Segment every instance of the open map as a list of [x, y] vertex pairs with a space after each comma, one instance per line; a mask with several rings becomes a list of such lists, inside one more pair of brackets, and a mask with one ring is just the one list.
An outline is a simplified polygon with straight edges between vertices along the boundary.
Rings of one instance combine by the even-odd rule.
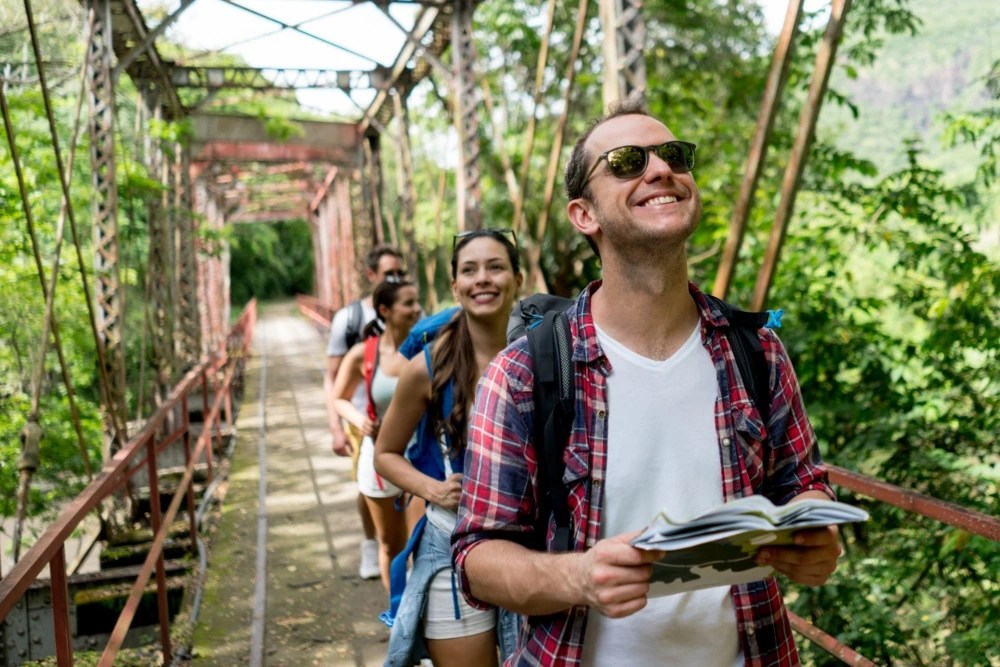
[[771, 544], [790, 544], [795, 530], [868, 520], [868, 514], [862, 509], [846, 504], [827, 500], [809, 499], [776, 507], [764, 496], [751, 496], [726, 503], [690, 521], [682, 522], [672, 520], [665, 511], [658, 514], [642, 534], [632, 541], [632, 546], [642, 549], [667, 551], [665, 557], [653, 564], [650, 598], [715, 586], [745, 583], [766, 578], [773, 573], [772, 568], [758, 566], [753, 557], [761, 546]]

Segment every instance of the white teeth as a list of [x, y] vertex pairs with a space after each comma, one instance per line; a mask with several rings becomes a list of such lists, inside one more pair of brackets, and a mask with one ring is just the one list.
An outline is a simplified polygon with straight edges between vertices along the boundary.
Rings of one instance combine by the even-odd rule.
[[677, 196], [667, 195], [656, 197], [645, 202], [642, 206], [652, 206], [664, 204], [674, 203], [678, 201]]

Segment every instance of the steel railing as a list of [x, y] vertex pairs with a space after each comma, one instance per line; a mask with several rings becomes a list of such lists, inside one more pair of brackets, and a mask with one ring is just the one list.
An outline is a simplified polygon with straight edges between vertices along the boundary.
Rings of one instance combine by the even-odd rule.
[[[243, 367], [249, 354], [256, 317], [256, 302], [250, 301], [227, 337], [226, 346], [216, 357], [204, 359], [175, 386], [166, 400], [146, 422], [143, 428], [118, 451], [82, 493], [71, 501], [0, 583], [0, 622], [4, 621], [45, 567], [49, 566], [54, 639], [57, 664], [61, 667], [73, 665], [69, 591], [66, 571], [65, 542], [88, 514], [117, 492], [124, 492], [132, 476], [145, 465], [148, 472], [153, 542], [98, 663], [102, 667], [111, 667], [134, 618], [147, 584], [155, 571], [159, 632], [164, 664], [170, 664], [172, 654], [163, 543], [183, 501], [187, 501], [187, 521], [193, 545], [197, 531], [192, 483], [196, 464], [203, 459], [211, 482], [213, 445], [221, 443], [223, 428], [233, 426], [233, 391], [242, 380]], [[161, 510], [157, 458], [165, 448], [176, 442], [183, 442], [186, 468], [166, 511]], [[192, 428], [188, 412], [188, 398], [197, 393], [201, 394], [203, 420], [201, 430], [192, 446]]]
[[[855, 472], [828, 464], [829, 478], [832, 483], [857, 493], [910, 512], [934, 519], [995, 541], [1000, 541], [1000, 519], [956, 504], [944, 501]], [[789, 613], [791, 625], [795, 630], [826, 651], [846, 664], [862, 667], [874, 667], [875, 663], [856, 652], [845, 644], [795, 614]]]
[[321, 301], [315, 297], [307, 295], [298, 295], [296, 299], [300, 312], [322, 330], [328, 329], [331, 321], [337, 309], [330, 305]]

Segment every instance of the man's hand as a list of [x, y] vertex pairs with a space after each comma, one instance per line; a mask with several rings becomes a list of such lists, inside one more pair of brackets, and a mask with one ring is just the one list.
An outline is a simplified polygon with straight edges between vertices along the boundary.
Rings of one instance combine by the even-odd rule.
[[837, 526], [828, 526], [823, 528], [801, 530], [794, 533], [793, 545], [765, 547], [759, 550], [756, 557], [756, 562], [761, 565], [768, 565], [798, 583], [815, 586], [824, 584], [837, 567], [837, 561], [842, 552], [839, 540], [839, 531]]
[[594, 547], [583, 554], [578, 584], [588, 605], [608, 617], [619, 618], [633, 614], [646, 606], [652, 568], [651, 563], [662, 558], [664, 552], [642, 550], [632, 547], [628, 542], [640, 533], [637, 531], [598, 541]]
[[332, 430], [332, 449], [335, 454], [339, 456], [349, 456], [353, 454], [353, 447], [345, 431], [341, 429], [339, 430]]

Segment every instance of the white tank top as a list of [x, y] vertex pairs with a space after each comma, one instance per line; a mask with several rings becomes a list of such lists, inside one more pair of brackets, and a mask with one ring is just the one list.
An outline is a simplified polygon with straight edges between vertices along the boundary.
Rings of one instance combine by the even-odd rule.
[[380, 366], [375, 368], [371, 384], [371, 394], [377, 413], [381, 419], [384, 415], [390, 403], [398, 382], [398, 377], [393, 376], [389, 376], [382, 372]]

